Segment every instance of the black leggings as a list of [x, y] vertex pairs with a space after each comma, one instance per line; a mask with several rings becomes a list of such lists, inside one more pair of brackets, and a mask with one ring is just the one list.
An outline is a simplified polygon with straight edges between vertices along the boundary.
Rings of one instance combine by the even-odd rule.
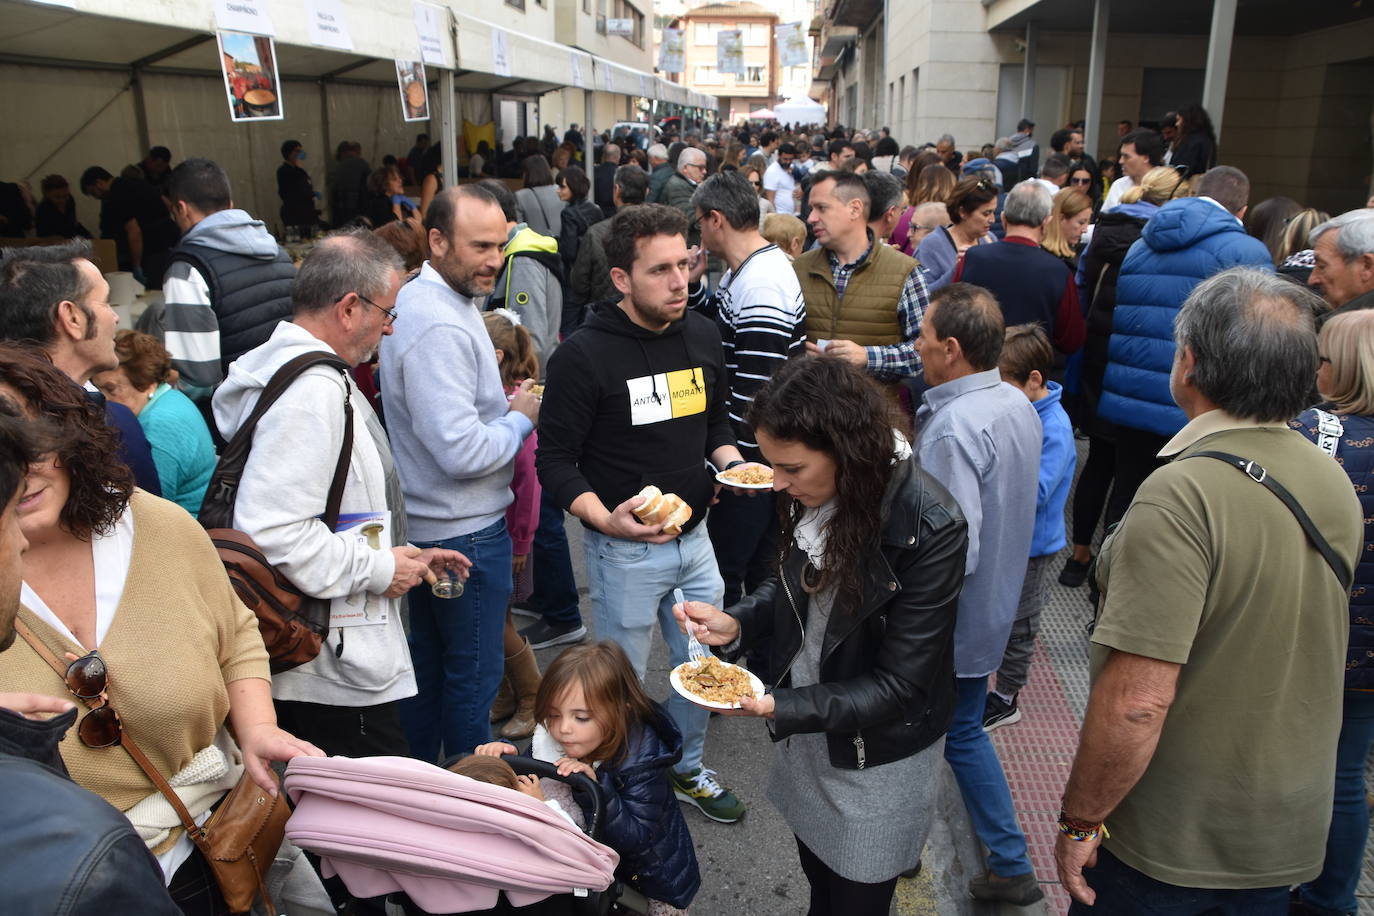
[[810, 886], [810, 905], [806, 916], [888, 916], [898, 876], [879, 883], [860, 883], [841, 877], [824, 864], [800, 839], [796, 838], [800, 862]]
[[1115, 446], [1113, 441], [1095, 435], [1089, 437], [1088, 455], [1078, 479], [1074, 493], [1072, 513], [1072, 544], [1077, 545], [1091, 545], [1110, 490], [1115, 472]]

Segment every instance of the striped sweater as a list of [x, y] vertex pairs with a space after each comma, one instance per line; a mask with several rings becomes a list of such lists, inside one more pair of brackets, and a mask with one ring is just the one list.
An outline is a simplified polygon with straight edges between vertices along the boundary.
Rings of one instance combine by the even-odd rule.
[[707, 295], [704, 286], [693, 295], [692, 306], [716, 321], [720, 329], [730, 383], [729, 414], [742, 455], [749, 460], [761, 460], [761, 453], [745, 417], [756, 392], [787, 359], [804, 354], [805, 302], [789, 258], [774, 244], [756, 250], [734, 271], [726, 271], [715, 293]]

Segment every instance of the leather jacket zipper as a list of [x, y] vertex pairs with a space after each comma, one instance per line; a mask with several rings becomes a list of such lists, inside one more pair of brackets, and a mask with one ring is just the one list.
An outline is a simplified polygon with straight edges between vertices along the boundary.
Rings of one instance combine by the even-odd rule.
[[804, 649], [806, 635], [805, 626], [801, 618], [784, 572], [779, 577], [791, 608], [798, 623], [802, 636], [799, 648], [785, 667], [775, 680], [775, 684], [781, 684], [784, 677], [789, 673], [791, 668]]
[[866, 761], [865, 743], [861, 733], [856, 734], [853, 740], [857, 755], [857, 768], [861, 770], [865, 768]]

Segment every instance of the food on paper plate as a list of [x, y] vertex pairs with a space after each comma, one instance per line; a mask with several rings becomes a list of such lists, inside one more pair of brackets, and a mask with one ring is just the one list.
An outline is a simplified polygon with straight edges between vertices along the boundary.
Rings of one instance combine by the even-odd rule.
[[721, 472], [720, 478], [744, 486], [756, 486], [771, 485], [773, 481], [773, 470], [763, 465], [757, 464], [745, 464]]
[[656, 487], [651, 485], [643, 488], [637, 495], [646, 501], [632, 511], [643, 524], [653, 526], [662, 525], [662, 533], [674, 535], [681, 534], [683, 525], [691, 518], [692, 508], [676, 494], [664, 494]]
[[698, 665], [689, 661], [678, 666], [676, 672], [681, 683], [688, 691], [705, 700], [737, 707], [743, 697], [757, 698], [749, 673], [745, 669], [722, 661], [714, 656], [709, 656]]

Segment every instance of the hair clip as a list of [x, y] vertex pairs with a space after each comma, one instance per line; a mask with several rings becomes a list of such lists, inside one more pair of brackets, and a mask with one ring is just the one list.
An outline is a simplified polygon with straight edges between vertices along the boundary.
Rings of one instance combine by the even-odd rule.
[[504, 307], [499, 307], [491, 310], [494, 313], [504, 318], [514, 326], [521, 326], [522, 322], [520, 316], [516, 313]]

